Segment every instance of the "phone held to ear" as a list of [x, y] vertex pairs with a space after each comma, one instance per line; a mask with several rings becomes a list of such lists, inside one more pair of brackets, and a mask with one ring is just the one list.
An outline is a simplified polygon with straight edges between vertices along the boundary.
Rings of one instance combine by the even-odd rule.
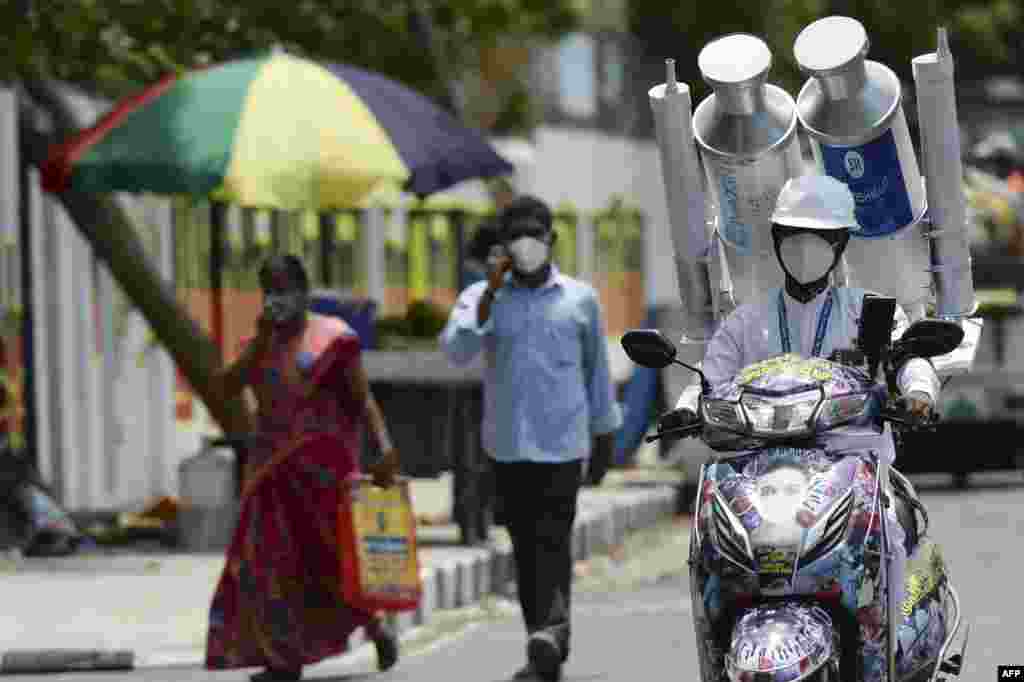
[[506, 247], [502, 244], [496, 244], [491, 247], [487, 260], [488, 266], [493, 267], [497, 262], [501, 258], [509, 257], [510, 255]]

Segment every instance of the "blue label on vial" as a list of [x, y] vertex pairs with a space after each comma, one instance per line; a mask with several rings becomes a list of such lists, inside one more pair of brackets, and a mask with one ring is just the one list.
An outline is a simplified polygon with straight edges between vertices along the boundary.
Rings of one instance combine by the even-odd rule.
[[856, 215], [861, 227], [858, 235], [864, 237], [879, 237], [892, 234], [912, 223], [914, 219], [910, 198], [900, 163], [894, 133], [890, 127], [884, 134], [867, 144], [856, 146], [832, 146], [824, 144], [819, 144], [826, 174], [848, 185], [856, 200]]
[[721, 173], [719, 177], [720, 201], [720, 216], [723, 228], [722, 233], [724, 239], [738, 250], [741, 254], [748, 254], [751, 250], [751, 241], [750, 226], [740, 220], [738, 214], [738, 184], [736, 175]]

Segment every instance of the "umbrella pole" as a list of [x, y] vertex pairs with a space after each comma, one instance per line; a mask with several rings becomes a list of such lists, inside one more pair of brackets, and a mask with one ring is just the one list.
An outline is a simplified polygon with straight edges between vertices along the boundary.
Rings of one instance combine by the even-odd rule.
[[211, 331], [222, 361], [224, 357], [224, 320], [223, 297], [223, 272], [225, 257], [224, 239], [226, 207], [222, 202], [211, 202], [210, 213], [210, 259], [211, 313]]
[[454, 260], [456, 288], [456, 296], [462, 292], [466, 285], [466, 274], [464, 265], [465, 259], [466, 244], [465, 225], [465, 213], [460, 210], [452, 211], [451, 218], [451, 223], [454, 229], [455, 253]]
[[[23, 371], [22, 399], [25, 412], [24, 431], [24, 447], [30, 462], [38, 469], [40, 465], [37, 436], [38, 422], [36, 391], [38, 376], [34, 370], [36, 345], [34, 337], [35, 318], [34, 295], [34, 276], [32, 230], [32, 201], [30, 165], [26, 154], [18, 154], [19, 171], [19, 230], [21, 269], [21, 301], [23, 313], [19, 332], [22, 337], [23, 350], [21, 364]], [[55, 458], [53, 466], [58, 467], [59, 458]]]
[[335, 217], [332, 213], [322, 212], [319, 215], [319, 253], [321, 264], [321, 282], [326, 289], [334, 288], [332, 265], [332, 257], [334, 250]]

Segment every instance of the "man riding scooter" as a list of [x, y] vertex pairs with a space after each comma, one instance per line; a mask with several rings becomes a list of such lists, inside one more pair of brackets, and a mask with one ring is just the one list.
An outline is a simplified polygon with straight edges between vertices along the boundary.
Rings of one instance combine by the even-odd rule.
[[[831, 285], [831, 275], [839, 263], [853, 231], [860, 229], [855, 214], [855, 199], [846, 185], [826, 175], [810, 174], [790, 179], [780, 191], [772, 217], [772, 235], [777, 259], [785, 274], [785, 288], [770, 291], [763, 298], [738, 307], [722, 324], [708, 344], [702, 369], [712, 388], [730, 380], [745, 366], [783, 354], [794, 353], [807, 357], [837, 358], [855, 352], [866, 290]], [[919, 422], [929, 421], [940, 390], [940, 382], [929, 360], [911, 357], [898, 369], [897, 384], [910, 417]], [[917, 534], [916, 519], [911, 506], [920, 506], [912, 487], [906, 479], [891, 469], [896, 505], [886, 515], [895, 542], [894, 583], [901, 592], [908, 545], [912, 546]], [[697, 382], [685, 390], [675, 410], [661, 417], [659, 431], [700, 423], [697, 411], [700, 386]], [[910, 324], [904, 311], [896, 306], [893, 339], [899, 338]], [[895, 447], [890, 436], [886, 456], [891, 464], [895, 457]], [[829, 447], [843, 448], [842, 442], [830, 442]]]

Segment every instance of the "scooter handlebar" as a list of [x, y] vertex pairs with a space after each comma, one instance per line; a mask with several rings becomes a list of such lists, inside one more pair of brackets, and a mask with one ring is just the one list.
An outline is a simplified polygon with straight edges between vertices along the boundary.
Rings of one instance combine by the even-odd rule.
[[645, 442], [650, 443], [668, 436], [678, 435], [684, 437], [700, 431], [703, 427], [703, 422], [681, 427], [672, 428], [657, 432], [653, 435], [645, 437]]
[[883, 410], [880, 416], [882, 420], [902, 427], [907, 429], [916, 431], [925, 430], [934, 430], [940, 418], [939, 413], [933, 410], [925, 422], [912, 417], [909, 412], [905, 410], [888, 408]]

